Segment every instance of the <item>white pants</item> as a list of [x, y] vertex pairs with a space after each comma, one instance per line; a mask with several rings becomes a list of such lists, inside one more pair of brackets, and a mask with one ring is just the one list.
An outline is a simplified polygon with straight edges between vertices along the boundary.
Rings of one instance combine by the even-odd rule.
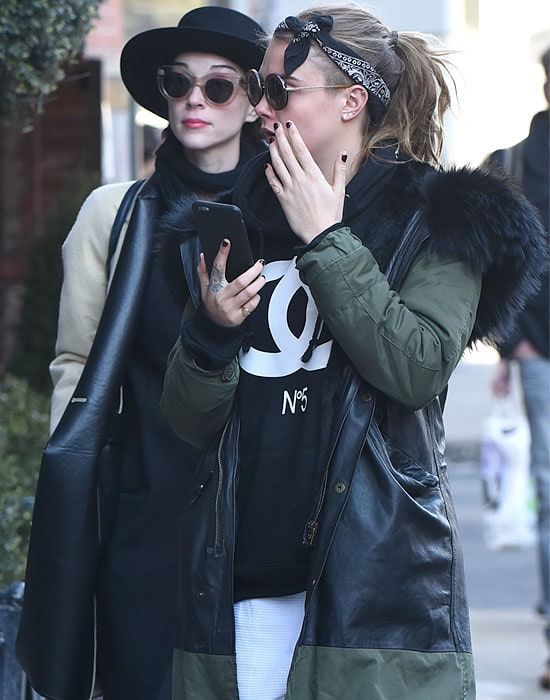
[[284, 700], [288, 674], [295, 646], [301, 631], [304, 613], [305, 592], [289, 596], [244, 600], [234, 604], [237, 675], [240, 700]]

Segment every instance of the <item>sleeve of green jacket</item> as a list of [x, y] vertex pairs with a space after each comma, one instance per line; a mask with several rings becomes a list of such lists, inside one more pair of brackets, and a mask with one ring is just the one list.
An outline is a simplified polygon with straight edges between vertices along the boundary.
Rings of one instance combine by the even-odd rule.
[[172, 428], [181, 438], [200, 449], [206, 449], [211, 443], [215, 436], [221, 432], [230, 415], [239, 376], [239, 366], [236, 358], [220, 371], [208, 371], [200, 368], [178, 338], [168, 358], [163, 391], [160, 404], [163, 411]]
[[[411, 408], [421, 408], [444, 388], [465, 347], [473, 326], [481, 287], [481, 278], [464, 263], [456, 260], [443, 260], [422, 250], [411, 266], [399, 294], [392, 291], [369, 250], [346, 227], [331, 232], [316, 246], [301, 257], [297, 264], [302, 279], [309, 287], [322, 317], [338, 342], [364, 378], [375, 387]], [[200, 448], [205, 448], [222, 429], [230, 414], [239, 377], [239, 367], [236, 359], [220, 372], [205, 371], [196, 364], [178, 339], [169, 357], [161, 406], [172, 427], [183, 439]]]
[[321, 316], [337, 341], [363, 377], [372, 385], [413, 410], [424, 406], [445, 387], [465, 348], [474, 323], [481, 287], [481, 275], [475, 273], [462, 261], [442, 259], [423, 250], [419, 253], [405, 279], [399, 294], [391, 290], [370, 251], [344, 226], [330, 233], [299, 259], [297, 264], [301, 278], [309, 287]]

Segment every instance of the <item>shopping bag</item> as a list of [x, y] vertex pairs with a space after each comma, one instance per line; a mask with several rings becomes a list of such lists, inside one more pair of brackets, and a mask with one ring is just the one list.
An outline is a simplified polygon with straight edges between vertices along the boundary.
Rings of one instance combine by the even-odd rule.
[[483, 532], [485, 544], [489, 549], [494, 550], [511, 547], [529, 547], [534, 545], [536, 537], [534, 492], [530, 471], [530, 436], [528, 423], [526, 418], [511, 399], [503, 398], [495, 401], [492, 412], [484, 422], [482, 431], [481, 452], [481, 472], [484, 504], [483, 513]]

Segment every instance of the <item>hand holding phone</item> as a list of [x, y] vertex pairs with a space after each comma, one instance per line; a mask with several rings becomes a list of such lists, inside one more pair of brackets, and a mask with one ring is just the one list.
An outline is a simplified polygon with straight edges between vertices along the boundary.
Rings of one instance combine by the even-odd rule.
[[252, 266], [254, 262], [246, 229], [240, 209], [234, 205], [197, 199], [192, 206], [193, 212], [202, 249], [209, 274], [211, 274], [213, 261], [218, 253], [222, 241], [225, 237], [231, 241], [231, 248], [227, 261], [225, 276], [229, 283]]

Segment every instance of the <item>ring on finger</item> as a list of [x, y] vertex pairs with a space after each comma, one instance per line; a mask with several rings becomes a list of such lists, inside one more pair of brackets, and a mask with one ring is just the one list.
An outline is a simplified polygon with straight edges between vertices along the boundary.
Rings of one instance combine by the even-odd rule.
[[241, 312], [242, 314], [245, 318], [249, 316], [251, 312], [246, 306], [242, 306], [241, 308]]

